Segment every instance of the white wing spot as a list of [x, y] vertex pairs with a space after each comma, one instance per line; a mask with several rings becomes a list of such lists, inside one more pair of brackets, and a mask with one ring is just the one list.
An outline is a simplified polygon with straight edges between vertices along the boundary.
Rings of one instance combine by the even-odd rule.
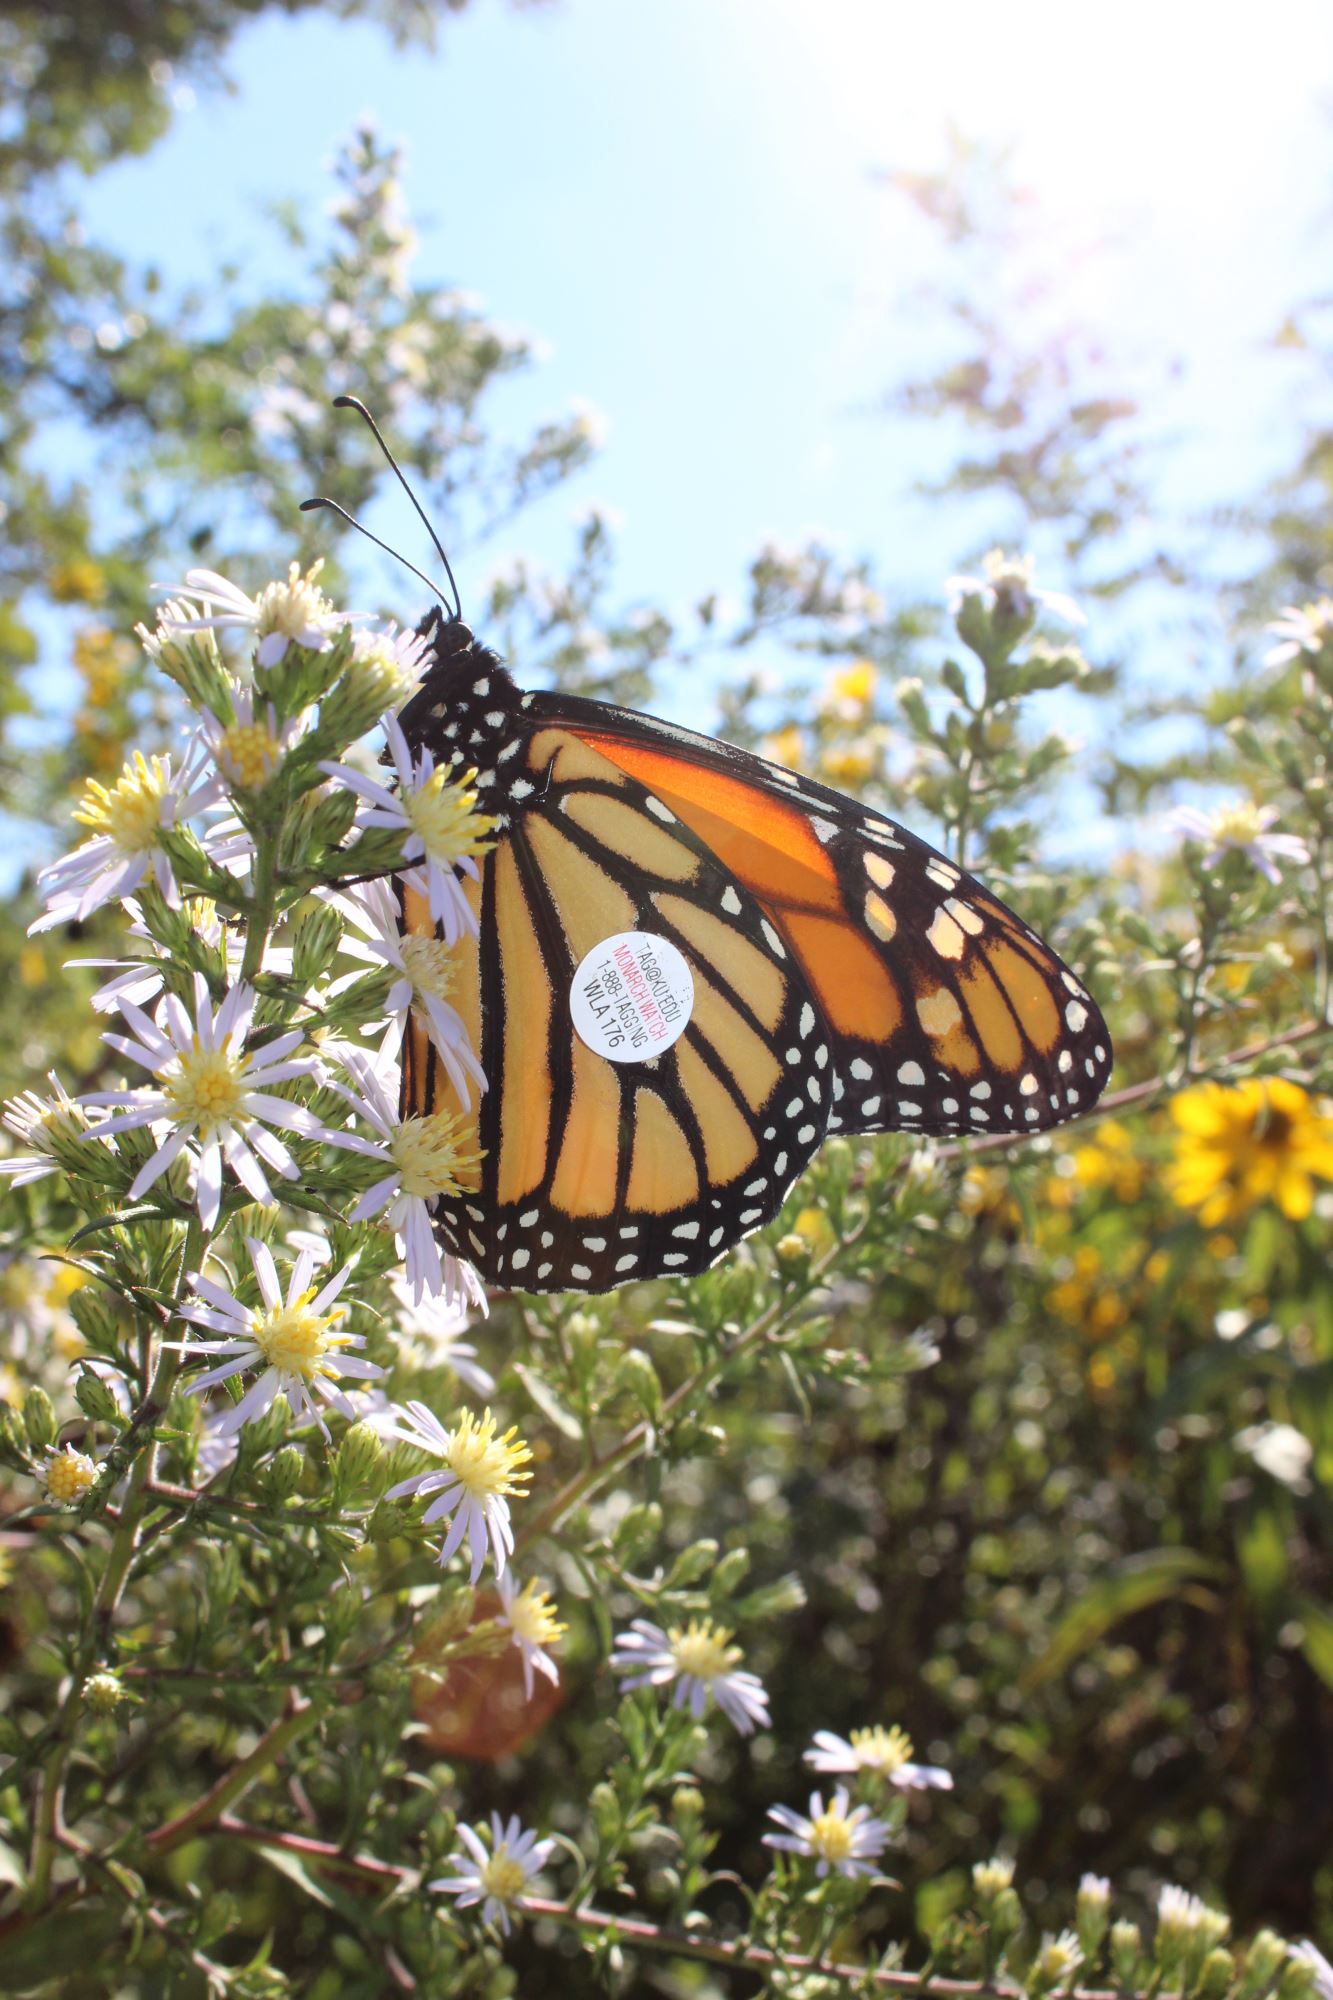
[[490, 686], [489, 678], [484, 677], [473, 684], [473, 695], [483, 699], [489, 694]]
[[925, 1082], [925, 1075], [921, 1066], [913, 1060], [901, 1065], [897, 1072], [897, 1079], [901, 1084], [909, 1086], [922, 1086]]
[[614, 1267], [617, 1273], [624, 1273], [634, 1268], [638, 1261], [638, 1253], [630, 1253], [619, 1258]]
[[822, 817], [813, 817], [810, 823], [817, 837], [822, 845], [826, 845], [835, 836], [838, 831], [836, 824]]
[[880, 888], [885, 889], [892, 885], [895, 875], [894, 865], [877, 852], [867, 852], [863, 858], [865, 869], [871, 880]]
[[1077, 1033], [1084, 1027], [1088, 1018], [1087, 1008], [1076, 1000], [1068, 1003], [1065, 1012], [1066, 1021], [1071, 1031]]
[[696, 1220], [672, 1227], [672, 1235], [683, 1240], [693, 1240], [698, 1236], [700, 1223]]
[[781, 959], [786, 957], [785, 949], [779, 936], [767, 919], [761, 919], [761, 927], [766, 940], [774, 954]]
[[970, 1096], [975, 1099], [982, 1100], [988, 1099], [991, 1094], [991, 1086], [988, 1082], [983, 1080], [970, 1088]]
[[849, 1067], [851, 1076], [857, 1081], [869, 1081], [874, 1073], [871, 1065], [862, 1058], [854, 1058]]
[[591, 1278], [591, 1269], [584, 1264], [571, 1264], [570, 1269], [571, 1277], [581, 1282], [585, 1282]]
[[942, 907], [936, 911], [926, 934], [927, 941], [939, 955], [952, 960], [959, 960], [963, 957], [966, 941], [962, 927]]
[[1069, 1050], [1062, 1050], [1058, 1059], [1058, 1068], [1061, 1073], [1067, 1073], [1073, 1068], [1073, 1056]]
[[1029, 1072], [1021, 1078], [1019, 1088], [1022, 1095], [1027, 1096], [1032, 1096], [1038, 1093], [1040, 1087], [1038, 1079], [1033, 1073]]
[[511, 1270], [518, 1271], [524, 1269], [530, 1261], [530, 1252], [525, 1248], [520, 1247], [515, 1249], [512, 1253], [510, 1260]]
[[966, 903], [954, 898], [949, 898], [943, 906], [965, 932], [973, 936], [979, 935], [985, 927], [984, 919], [976, 910]]
[[809, 1003], [805, 1003], [802, 1008], [799, 1021], [799, 1033], [802, 1038], [808, 1037], [813, 1029], [815, 1021], [814, 1011]]
[[742, 907], [740, 899], [734, 887], [729, 884], [722, 895], [721, 902], [721, 907], [727, 914], [734, 915], [741, 914]]
[[664, 823], [676, 824], [676, 815], [660, 801], [651, 795], [645, 797], [645, 803], [647, 810]]
[[878, 1095], [864, 1101], [861, 1107], [862, 1116], [871, 1117], [878, 1116], [882, 1100]]
[[606, 1238], [589, 1236], [582, 1239], [585, 1248], [595, 1253], [600, 1253], [606, 1249]]
[[905, 1118], [917, 1118], [922, 1114], [920, 1105], [902, 1100], [899, 1100], [897, 1108], [899, 1115]]
[[797, 1134], [797, 1142], [802, 1145], [807, 1145], [813, 1142], [816, 1136], [816, 1128], [810, 1124], [801, 1128]]

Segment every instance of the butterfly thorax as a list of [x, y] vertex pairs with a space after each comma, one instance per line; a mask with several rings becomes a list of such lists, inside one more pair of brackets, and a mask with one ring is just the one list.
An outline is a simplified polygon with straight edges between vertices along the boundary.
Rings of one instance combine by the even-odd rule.
[[475, 784], [483, 808], [495, 814], [510, 801], [510, 787], [518, 783], [521, 797], [533, 789], [523, 778], [519, 754], [528, 731], [522, 712], [527, 701], [496, 653], [480, 643], [466, 625], [433, 609], [416, 629], [431, 642], [431, 661], [421, 685], [398, 718], [410, 744], [430, 750], [438, 767], [476, 770]]

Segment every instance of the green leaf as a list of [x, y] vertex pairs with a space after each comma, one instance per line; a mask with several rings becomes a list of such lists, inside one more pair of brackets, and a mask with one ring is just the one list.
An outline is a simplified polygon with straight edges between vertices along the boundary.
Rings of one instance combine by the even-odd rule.
[[1090, 1649], [1118, 1622], [1147, 1606], [1178, 1595], [1182, 1585], [1194, 1580], [1218, 1580], [1226, 1573], [1221, 1565], [1185, 1547], [1150, 1550], [1125, 1559], [1085, 1592], [1057, 1624], [1047, 1647], [1032, 1663], [1023, 1678], [1023, 1686], [1029, 1689], [1059, 1674]]
[[1329, 1688], [1333, 1690], [1333, 1613], [1312, 1599], [1307, 1598], [1299, 1601], [1296, 1614], [1304, 1630], [1301, 1649], [1310, 1665]]
[[578, 1420], [542, 1378], [525, 1363], [514, 1361], [512, 1367], [533, 1404], [563, 1435], [577, 1441], [582, 1438], [582, 1428]]

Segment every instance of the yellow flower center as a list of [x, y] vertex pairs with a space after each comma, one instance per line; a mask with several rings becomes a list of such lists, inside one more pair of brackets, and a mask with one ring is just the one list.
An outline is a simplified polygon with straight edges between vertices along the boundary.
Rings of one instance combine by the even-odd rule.
[[1248, 845], [1264, 831], [1264, 820], [1259, 808], [1252, 801], [1242, 801], [1232, 806], [1218, 809], [1211, 815], [1211, 832], [1218, 843], [1241, 846]]
[[282, 758], [282, 748], [278, 738], [265, 724], [236, 722], [223, 731], [217, 746], [217, 761], [224, 774], [231, 782], [245, 789], [254, 789], [266, 782], [276, 769]]
[[412, 935], [402, 938], [402, 961], [415, 995], [420, 998], [446, 999], [451, 990], [454, 977], [454, 958], [448, 947], [438, 938]]
[[522, 1864], [511, 1857], [506, 1843], [501, 1843], [496, 1852], [479, 1871], [481, 1885], [488, 1895], [506, 1903], [510, 1902], [521, 1893], [526, 1879]]
[[171, 1115], [178, 1124], [195, 1123], [204, 1135], [233, 1119], [242, 1111], [246, 1092], [244, 1061], [238, 1062], [225, 1049], [203, 1050], [196, 1036], [191, 1052], [179, 1058], [175, 1074], [164, 1079], [163, 1092], [172, 1107]]
[[86, 1492], [96, 1479], [96, 1465], [92, 1459], [68, 1446], [53, 1456], [48, 1464], [46, 1482], [48, 1496], [61, 1505], [73, 1504]]
[[349, 1335], [335, 1330], [346, 1309], [340, 1307], [323, 1316], [309, 1309], [315, 1292], [312, 1287], [290, 1304], [252, 1315], [253, 1335], [268, 1365], [286, 1374], [299, 1376], [308, 1382], [337, 1371], [327, 1358], [329, 1352], [348, 1345]]
[[852, 1850], [854, 1830], [843, 1813], [835, 1803], [811, 1822], [810, 1844], [817, 1855], [830, 1864], [836, 1864], [847, 1859]]
[[867, 705], [873, 697], [877, 679], [876, 669], [870, 661], [860, 659], [847, 668], [834, 673], [829, 684], [832, 695], [836, 698], [862, 706]]
[[297, 639], [308, 627], [322, 628], [329, 620], [335, 608], [316, 586], [316, 579], [323, 567], [323, 558], [315, 562], [303, 577], [296, 561], [290, 562], [287, 583], [272, 582], [264, 588], [257, 600], [256, 632], [260, 637], [279, 632], [290, 639]]
[[693, 1619], [683, 1631], [677, 1627], [670, 1628], [668, 1634], [672, 1655], [680, 1672], [706, 1684], [736, 1667], [742, 1656], [740, 1648], [730, 1644], [732, 1634], [729, 1629], [714, 1625], [711, 1619]]
[[428, 857], [441, 866], [450, 866], [462, 857], [487, 852], [496, 823], [494, 817], [476, 811], [477, 794], [472, 784], [477, 774], [475, 768], [466, 772], [458, 783], [453, 783], [443, 769], [438, 769], [419, 787], [406, 791], [402, 798], [403, 810], [414, 832], [423, 840]]
[[530, 1581], [513, 1601], [504, 1615], [509, 1626], [518, 1638], [533, 1646], [544, 1646], [558, 1641], [568, 1629], [555, 1615], [555, 1608], [548, 1592], [539, 1589], [535, 1581]]
[[531, 1477], [531, 1473], [520, 1469], [533, 1455], [513, 1426], [502, 1438], [496, 1435], [496, 1421], [488, 1408], [479, 1421], [471, 1411], [464, 1412], [456, 1429], [450, 1433], [444, 1460], [469, 1495], [477, 1499], [518, 1494]]
[[165, 761], [155, 756], [149, 761], [137, 750], [114, 787], [109, 789], [96, 780], [92, 780], [73, 818], [97, 835], [107, 836], [124, 855], [139, 855], [154, 848], [161, 828], [162, 803], [169, 787], [169, 772]]
[[911, 1760], [913, 1752], [912, 1741], [901, 1728], [896, 1725], [888, 1729], [878, 1725], [852, 1731], [849, 1739], [861, 1767], [889, 1776]]
[[464, 1121], [460, 1115], [442, 1111], [408, 1119], [395, 1128], [387, 1150], [400, 1171], [402, 1192], [425, 1199], [440, 1193], [456, 1195], [476, 1185], [482, 1154], [463, 1142]]

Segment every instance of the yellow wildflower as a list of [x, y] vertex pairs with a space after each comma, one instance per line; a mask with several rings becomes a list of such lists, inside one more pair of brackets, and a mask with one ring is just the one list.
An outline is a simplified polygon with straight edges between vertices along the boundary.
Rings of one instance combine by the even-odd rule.
[[1236, 1220], [1255, 1204], [1271, 1198], [1291, 1221], [1311, 1214], [1315, 1179], [1333, 1179], [1333, 1117], [1300, 1086], [1282, 1078], [1249, 1078], [1232, 1087], [1209, 1081], [1179, 1095], [1171, 1107], [1178, 1132], [1175, 1157], [1166, 1179], [1177, 1203], [1198, 1210], [1201, 1222], [1210, 1229]]

